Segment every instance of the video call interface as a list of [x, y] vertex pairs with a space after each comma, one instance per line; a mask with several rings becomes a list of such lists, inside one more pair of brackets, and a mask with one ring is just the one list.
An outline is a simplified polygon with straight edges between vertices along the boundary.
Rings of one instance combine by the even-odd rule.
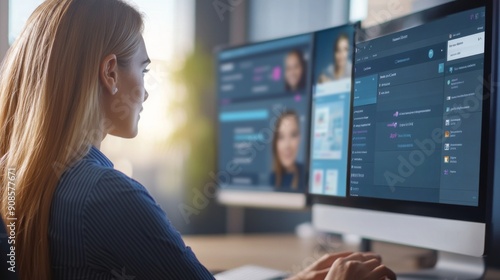
[[355, 63], [350, 195], [354, 196], [474, 206], [478, 206], [482, 113], [485, 25], [485, 8], [480, 8], [452, 15], [431, 23], [368, 41], [356, 44]]
[[219, 181], [221, 188], [286, 192], [304, 192], [307, 185], [308, 171], [308, 150], [310, 97], [309, 88], [310, 55], [312, 35], [308, 34], [223, 51], [219, 53], [218, 77], [219, 135], [219, 170], [227, 175], [224, 181]]

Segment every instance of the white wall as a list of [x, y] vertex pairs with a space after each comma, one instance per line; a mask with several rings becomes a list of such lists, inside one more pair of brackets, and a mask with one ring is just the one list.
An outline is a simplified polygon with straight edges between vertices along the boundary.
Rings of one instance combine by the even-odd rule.
[[261, 41], [291, 35], [299, 34], [327, 28], [346, 23], [348, 20], [349, 5], [348, 0], [316, 0], [312, 1], [300, 0], [253, 0], [249, 2], [249, 41]]

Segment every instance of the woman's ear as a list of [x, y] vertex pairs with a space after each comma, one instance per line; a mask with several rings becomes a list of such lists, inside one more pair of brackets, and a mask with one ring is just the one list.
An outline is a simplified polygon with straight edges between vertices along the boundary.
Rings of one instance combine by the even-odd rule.
[[117, 85], [118, 81], [118, 64], [116, 55], [112, 54], [106, 56], [101, 63], [100, 68], [99, 74], [101, 83], [105, 92], [105, 93], [113, 95], [117, 93], [118, 91]]

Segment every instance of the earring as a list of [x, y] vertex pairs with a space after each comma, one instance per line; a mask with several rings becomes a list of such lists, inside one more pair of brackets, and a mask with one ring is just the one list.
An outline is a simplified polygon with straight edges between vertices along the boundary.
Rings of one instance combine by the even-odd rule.
[[114, 94], [116, 94], [118, 92], [118, 88], [114, 88], [113, 93]]

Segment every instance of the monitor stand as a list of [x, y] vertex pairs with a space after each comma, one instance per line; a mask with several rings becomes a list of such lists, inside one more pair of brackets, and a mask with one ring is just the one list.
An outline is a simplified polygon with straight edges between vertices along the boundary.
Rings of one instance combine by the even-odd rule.
[[438, 251], [437, 256], [437, 262], [433, 269], [427, 269], [411, 273], [398, 274], [398, 280], [417, 280], [415, 279], [424, 280], [428, 279], [437, 280], [471, 280], [482, 279], [485, 273], [486, 269], [485, 263], [483, 257], [474, 257]]

